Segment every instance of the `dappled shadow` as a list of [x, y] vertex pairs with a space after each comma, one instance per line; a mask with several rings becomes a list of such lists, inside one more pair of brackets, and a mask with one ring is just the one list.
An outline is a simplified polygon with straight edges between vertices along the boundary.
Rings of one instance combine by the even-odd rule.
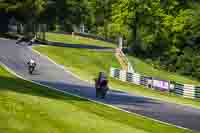
[[[85, 44], [71, 44], [56, 42], [52, 42], [48, 41], [47, 43], [42, 43], [43, 46], [44, 45], [55, 46], [60, 47], [75, 48], [84, 49], [99, 50], [114, 51], [114, 48], [110, 47], [97, 46], [93, 45]], [[42, 45], [38, 43], [37, 43], [33, 44], [36, 45]]]

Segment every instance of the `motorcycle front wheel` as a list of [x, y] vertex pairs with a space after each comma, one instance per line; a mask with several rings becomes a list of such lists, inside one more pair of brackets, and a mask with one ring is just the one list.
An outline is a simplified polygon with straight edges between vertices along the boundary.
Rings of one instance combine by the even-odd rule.
[[33, 68], [29, 68], [29, 74], [32, 74], [34, 69]]

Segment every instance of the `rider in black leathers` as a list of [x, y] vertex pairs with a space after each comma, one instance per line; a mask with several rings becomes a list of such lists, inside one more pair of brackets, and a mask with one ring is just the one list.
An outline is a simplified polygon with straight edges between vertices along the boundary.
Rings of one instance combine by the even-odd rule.
[[28, 70], [31, 75], [35, 69], [36, 65], [36, 62], [32, 59], [27, 63], [28, 65]]
[[96, 95], [96, 97], [100, 97], [99, 96], [102, 98], [105, 98], [107, 91], [109, 90], [108, 85], [108, 80], [105, 74], [106, 73], [101, 72], [100, 71], [99, 76], [97, 80], [95, 80]]

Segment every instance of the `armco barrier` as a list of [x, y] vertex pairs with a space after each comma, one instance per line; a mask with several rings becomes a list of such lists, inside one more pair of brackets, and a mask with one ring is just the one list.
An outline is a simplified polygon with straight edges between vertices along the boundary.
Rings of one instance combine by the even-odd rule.
[[129, 73], [129, 71], [126, 75], [126, 81], [131, 82], [133, 82], [133, 73]]
[[140, 85], [140, 78], [141, 78], [140, 74], [136, 73], [134, 73], [133, 76], [133, 82], [131, 82], [137, 85]]
[[122, 70], [120, 72], [120, 78], [122, 81], [126, 81], [126, 76], [127, 78], [126, 74], [127, 76], [126, 71]]
[[175, 83], [173, 92], [178, 95], [179, 95], [183, 96], [184, 94], [184, 85], [176, 83]]
[[195, 89], [195, 98], [200, 98], [200, 86], [196, 86]]
[[161, 91], [172, 92], [178, 95], [188, 98], [200, 98], [200, 86], [196, 86], [187, 84], [181, 84], [171, 81], [162, 80], [151, 77], [145, 76], [138, 73], [134, 73], [126, 72], [126, 71], [114, 68], [111, 68], [110, 71], [110, 76], [119, 80], [126, 82], [132, 83], [138, 85], [142, 85], [152, 89]]
[[120, 70], [116, 69], [115, 68], [114, 74], [114, 78], [120, 79]]
[[187, 98], [195, 98], [195, 86], [193, 85], [184, 84], [184, 95], [183, 96]]

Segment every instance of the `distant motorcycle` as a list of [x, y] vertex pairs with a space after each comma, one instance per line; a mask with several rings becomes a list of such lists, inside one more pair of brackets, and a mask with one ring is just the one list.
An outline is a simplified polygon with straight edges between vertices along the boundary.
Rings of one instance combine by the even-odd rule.
[[21, 38], [18, 38], [16, 44], [20, 44], [21, 42], [25, 42], [27, 40], [23, 37], [19, 37]]
[[27, 63], [28, 64], [28, 68], [29, 74], [33, 74], [34, 69], [35, 71], [36, 63], [32, 60]]
[[35, 41], [35, 38], [34, 38], [30, 40], [27, 45], [30, 46], [32, 46]]
[[27, 44], [28, 46], [32, 46], [33, 42], [31, 41], [30, 40]]
[[25, 42], [28, 46], [32, 46], [32, 44], [36, 41], [36, 37], [35, 37], [31, 39], [28, 37], [21, 37], [18, 39], [17, 40], [16, 44], [21, 44], [19, 43]]

